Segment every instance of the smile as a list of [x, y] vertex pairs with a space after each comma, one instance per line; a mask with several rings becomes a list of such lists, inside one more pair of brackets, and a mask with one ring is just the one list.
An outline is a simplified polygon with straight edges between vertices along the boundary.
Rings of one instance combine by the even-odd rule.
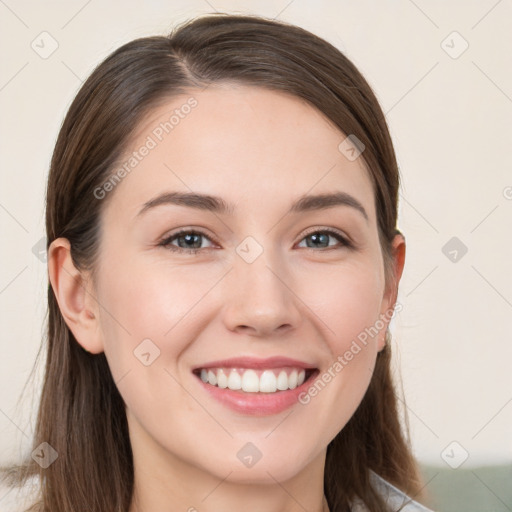
[[229, 389], [234, 391], [241, 390], [247, 393], [274, 393], [288, 390], [292, 390], [301, 385], [311, 376], [314, 370], [310, 369], [287, 367], [282, 368], [260, 369], [238, 368], [204, 368], [196, 370], [194, 373], [199, 376], [204, 383], [224, 389]]
[[299, 403], [298, 397], [320, 373], [316, 363], [291, 358], [283, 355], [264, 358], [249, 356], [243, 356], [213, 361], [205, 362], [192, 368], [192, 372], [199, 386], [207, 396], [230, 410], [244, 415], [263, 416], [278, 414]]

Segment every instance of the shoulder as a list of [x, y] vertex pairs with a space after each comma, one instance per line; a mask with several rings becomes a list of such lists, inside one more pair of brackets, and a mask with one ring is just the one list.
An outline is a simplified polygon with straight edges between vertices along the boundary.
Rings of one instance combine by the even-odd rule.
[[5, 480], [0, 478], [0, 508], [1, 512], [25, 512], [29, 507], [33, 505], [37, 498], [40, 487], [38, 476], [29, 478], [23, 487], [11, 486]]
[[[393, 485], [372, 471], [370, 471], [370, 477], [372, 484], [376, 490], [380, 493], [392, 510], [403, 512], [433, 512], [432, 510], [417, 502]], [[367, 512], [367, 509], [361, 501], [354, 502], [353, 512]]]

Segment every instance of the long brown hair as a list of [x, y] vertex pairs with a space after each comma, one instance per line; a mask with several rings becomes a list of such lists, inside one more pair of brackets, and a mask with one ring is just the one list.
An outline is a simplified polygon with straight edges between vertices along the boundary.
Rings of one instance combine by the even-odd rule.
[[[168, 36], [144, 37], [128, 43], [115, 51], [96, 68], [81, 88], [69, 109], [60, 131], [51, 162], [46, 195], [47, 245], [60, 236], [69, 239], [73, 261], [77, 268], [93, 271], [98, 257], [100, 215], [107, 200], [94, 200], [94, 190], [106, 181], [138, 124], [149, 111], [162, 101], [196, 88], [219, 82], [235, 82], [285, 92], [305, 100], [318, 109], [345, 134], [354, 134], [365, 146], [363, 157], [373, 184], [380, 242], [383, 252], [387, 282], [392, 278], [392, 241], [396, 233], [399, 174], [394, 151], [384, 115], [371, 88], [350, 60], [331, 44], [301, 28], [285, 23], [254, 16], [229, 15], [223, 13], [199, 17], [177, 28]], [[77, 343], [62, 317], [53, 290], [48, 285], [48, 322], [45, 375], [36, 424], [34, 447], [45, 441], [60, 454], [54, 463], [44, 470], [30, 458], [18, 468], [18, 483], [23, 483], [32, 475], [39, 475], [43, 494], [33, 510], [67, 512], [83, 510], [86, 503], [89, 512], [128, 512], [134, 487], [133, 463], [124, 403], [113, 380], [104, 354], [89, 354]], [[421, 477], [400, 419], [390, 368], [391, 353], [389, 343], [378, 355], [371, 383], [355, 414], [328, 446], [325, 470], [324, 488], [331, 512], [348, 511], [350, 501], [359, 496], [373, 512], [389, 509], [370, 482], [370, 469], [416, 499], [421, 498]]]

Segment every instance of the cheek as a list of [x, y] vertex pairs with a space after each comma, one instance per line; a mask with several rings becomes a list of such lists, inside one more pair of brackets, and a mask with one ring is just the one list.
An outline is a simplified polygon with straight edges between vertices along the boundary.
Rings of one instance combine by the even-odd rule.
[[[305, 297], [305, 301], [314, 313], [329, 345], [331, 356], [336, 358], [350, 348], [353, 340], [362, 339], [369, 344], [376, 343], [378, 337], [371, 328], [376, 325], [382, 305], [382, 297], [384, 292], [382, 272], [373, 270], [379, 266], [374, 263], [370, 265], [367, 261], [361, 260], [340, 267], [334, 271], [330, 270], [328, 272], [316, 271], [314, 279], [303, 280], [301, 296]], [[370, 331], [374, 336], [367, 335]]]
[[[179, 410], [186, 413], [191, 407], [190, 398], [180, 392], [180, 385], [172, 378], [177, 376], [177, 363], [200, 327], [194, 306], [199, 303], [211, 286], [200, 273], [182, 272], [178, 269], [169, 270], [168, 266], [149, 263], [142, 258], [117, 259], [115, 265], [104, 266], [99, 280], [102, 284], [98, 297], [101, 307], [101, 327], [104, 343], [104, 351], [115, 382], [127, 406], [139, 419], [152, 418], [153, 424], [158, 424], [162, 410]], [[180, 420], [176, 417], [174, 428], [181, 429]]]
[[380, 312], [383, 289], [382, 273], [373, 271], [370, 265], [361, 263], [347, 266], [323, 278], [328, 286], [321, 288], [317, 286], [310, 289], [317, 290], [309, 294], [308, 304], [314, 311], [318, 326], [323, 329], [326, 347], [329, 354], [319, 376], [300, 398], [300, 402], [310, 410], [310, 415], [326, 426], [324, 433], [327, 438], [333, 438], [348, 421], [357, 408], [367, 389], [371, 379], [377, 355], [377, 342], [381, 333], [377, 328]]
[[179, 268], [171, 269], [160, 264], [149, 264], [141, 259], [139, 265], [132, 260], [119, 261], [109, 268], [104, 268], [101, 279], [102, 287], [99, 294], [99, 300], [102, 305], [102, 322], [101, 327], [104, 334], [105, 352], [113, 352], [120, 344], [125, 351], [128, 347], [132, 350], [144, 339], [149, 338], [163, 350], [167, 351], [171, 346], [177, 353], [180, 349], [179, 339], [175, 334], [194, 317], [196, 306], [206, 294], [215, 279], [205, 279], [203, 274]]

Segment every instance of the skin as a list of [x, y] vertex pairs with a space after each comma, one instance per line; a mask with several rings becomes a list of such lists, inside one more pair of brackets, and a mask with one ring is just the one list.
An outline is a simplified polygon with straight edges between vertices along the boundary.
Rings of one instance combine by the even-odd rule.
[[[232, 84], [214, 86], [169, 100], [152, 111], [135, 131], [129, 152], [141, 147], [155, 126], [169, 118], [169, 112], [193, 96], [199, 104], [110, 193], [102, 218], [102, 241], [96, 282], [72, 265], [67, 239], [55, 239], [49, 250], [49, 277], [63, 315], [79, 344], [92, 353], [104, 352], [126, 407], [135, 467], [135, 495], [130, 512], [167, 511], [323, 511], [323, 476], [327, 445], [353, 415], [369, 384], [378, 351], [383, 348], [386, 325], [306, 406], [298, 403], [282, 413], [260, 417], [239, 414], [209, 398], [190, 369], [202, 363], [237, 356], [267, 357], [281, 355], [308, 361], [325, 373], [361, 333], [393, 308], [405, 258], [405, 240], [398, 234], [393, 241], [395, 284], [386, 286], [371, 182], [361, 157], [350, 162], [337, 148], [345, 136], [319, 112], [296, 97], [259, 88]], [[136, 216], [145, 202], [166, 190], [214, 194], [235, 205], [234, 214], [225, 215], [173, 205], [162, 205]], [[368, 222], [358, 210], [348, 206], [295, 214], [286, 214], [292, 202], [303, 194], [344, 191], [358, 199], [368, 213]], [[177, 253], [157, 243], [180, 228], [192, 228], [205, 232], [198, 254]], [[355, 248], [345, 247], [332, 235], [324, 242], [306, 245], [313, 228], [338, 230], [355, 243]], [[160, 349], [160, 356], [148, 367], [134, 357], [133, 350], [147, 337]], [[263, 253], [249, 264], [234, 250], [249, 235], [263, 247]], [[263, 454], [260, 460], [249, 469], [240, 462], [236, 453], [249, 441]], [[183, 239], [174, 239], [173, 246], [188, 247]]]

